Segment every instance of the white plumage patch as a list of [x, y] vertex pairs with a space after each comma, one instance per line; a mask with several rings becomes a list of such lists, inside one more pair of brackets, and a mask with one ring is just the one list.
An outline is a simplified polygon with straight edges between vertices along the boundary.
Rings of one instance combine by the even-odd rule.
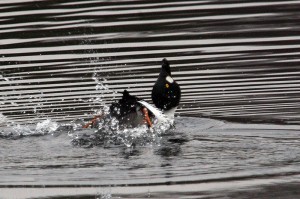
[[175, 81], [169, 76], [167, 76], [166, 79], [167, 82], [172, 83]]
[[168, 111], [167, 111], [164, 113], [155, 107], [150, 104], [142, 100], [137, 102], [141, 104], [145, 107], [154, 115], [157, 120], [157, 123], [155, 124], [160, 124], [164, 123], [165, 124], [169, 124], [173, 125], [174, 121], [174, 114], [177, 107], [173, 108]]
[[142, 101], [138, 101], [138, 103], [139, 103], [146, 107], [149, 111], [153, 113], [160, 123], [161, 122], [166, 122], [168, 119], [162, 112], [155, 107], [154, 107], [150, 104], [146, 102], [141, 100]]

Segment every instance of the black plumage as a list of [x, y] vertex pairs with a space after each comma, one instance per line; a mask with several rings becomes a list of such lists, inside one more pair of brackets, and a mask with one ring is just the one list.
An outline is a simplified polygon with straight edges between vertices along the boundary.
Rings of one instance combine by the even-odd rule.
[[140, 106], [137, 101], [141, 100], [138, 97], [130, 95], [128, 91], [124, 89], [122, 98], [117, 102], [111, 104], [110, 109], [110, 111], [111, 115], [117, 117], [117, 118], [122, 117], [129, 114], [129, 113], [136, 112], [136, 107], [139, 106]]
[[[122, 98], [117, 102], [111, 104], [110, 109], [110, 116], [117, 118], [120, 124], [126, 127], [135, 127], [137, 126], [145, 123], [144, 118], [144, 116], [142, 110], [143, 106], [139, 103], [137, 102], [141, 100], [137, 97], [129, 94], [128, 90], [124, 90]], [[149, 117], [153, 116], [151, 112], [149, 112]]]
[[158, 78], [152, 89], [152, 100], [156, 107], [165, 111], [169, 110], [178, 106], [180, 101], [181, 96], [181, 92], [180, 87], [174, 79], [173, 78], [172, 79], [170, 66], [168, 61], [164, 58], [162, 61], [162, 67]]

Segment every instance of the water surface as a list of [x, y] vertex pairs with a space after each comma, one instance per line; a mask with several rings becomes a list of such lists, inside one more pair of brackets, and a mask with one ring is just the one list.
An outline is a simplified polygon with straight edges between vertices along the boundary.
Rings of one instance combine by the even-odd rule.
[[[271, 197], [270, 187], [278, 187], [287, 191], [278, 195], [285, 198], [291, 198], [300, 193], [298, 188], [294, 187], [300, 183], [300, 171], [299, 126], [265, 125], [243, 124], [224, 122], [216, 120], [182, 117], [176, 119], [176, 128], [161, 135], [158, 141], [146, 144], [142, 142], [137, 142], [134, 148], [121, 145], [102, 146], [94, 144], [92, 148], [87, 145], [72, 145], [71, 140], [75, 138], [65, 131], [46, 131], [19, 137], [8, 137], [0, 140], [2, 154], [5, 154], [0, 168], [1, 178], [0, 186], [5, 197], [12, 198], [11, 191], [22, 194], [17, 196], [24, 199], [24, 194], [28, 197], [64, 196], [80, 195], [92, 197], [96, 196], [130, 198], [152, 196], [156, 198], [188, 197], [221, 198], [232, 195], [240, 195], [244, 198], [251, 198], [255, 192], [258, 196]], [[85, 134], [94, 132], [91, 130], [84, 130]], [[48, 129], [54, 124], [47, 123]], [[80, 134], [82, 130], [77, 130], [76, 134]]]
[[[52, 1], [14, 0], [4, 1], [0, 1], [0, 95], [0, 198], [58, 198], [66, 196], [77, 198], [233, 198], [297, 198], [300, 194], [298, 189], [300, 168], [299, 129], [300, 70], [299, 65], [300, 29], [299, 0], [256, 1], [216, 0], [194, 1], [82, 1], [66, 0]], [[69, 129], [77, 119], [88, 119], [121, 96], [118, 92], [125, 89], [151, 103], [150, 92], [160, 70], [161, 60], [166, 57], [170, 61], [174, 78], [181, 85], [182, 99], [177, 114], [175, 129], [154, 136], [136, 133], [135, 144], [128, 148], [125, 143], [107, 145], [95, 138], [95, 130]]]
[[[174, 77], [181, 85], [183, 94], [179, 114], [261, 122], [299, 123], [298, 103], [299, 99], [299, 26], [299, 1], [226, 1], [213, 0], [201, 1], [150, 1], [61, 1], [1, 1], [0, 25], [1, 99], [0, 112], [19, 122], [26, 122], [46, 117], [58, 120], [71, 120], [93, 112], [102, 104], [94, 102], [100, 94], [106, 94], [101, 98], [108, 105], [116, 95], [111, 92], [127, 89], [146, 100], [150, 100], [150, 93], [160, 67], [162, 58], [166, 57], [170, 60]], [[110, 91], [96, 90], [96, 78], [108, 87]]]

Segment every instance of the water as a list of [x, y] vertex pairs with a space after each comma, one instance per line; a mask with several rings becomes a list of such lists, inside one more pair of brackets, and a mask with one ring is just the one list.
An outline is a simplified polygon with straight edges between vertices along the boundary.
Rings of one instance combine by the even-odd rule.
[[[299, 44], [299, 7], [300, 1], [221, 1], [217, 0], [197, 1], [74, 1], [70, 0], [52, 1], [4, 1], [0, 2], [0, 147], [1, 162], [0, 169], [0, 198], [57, 198], [65, 196], [88, 198], [248, 198], [298, 198], [300, 154], [299, 143]], [[173, 75], [182, 88], [182, 100], [177, 113], [175, 129], [152, 134], [143, 129], [130, 132], [135, 136], [133, 140], [126, 139], [117, 143], [104, 142], [96, 136], [94, 130], [83, 130], [74, 126], [78, 120], [91, 118], [121, 96], [118, 92], [127, 89], [132, 93], [150, 102], [150, 92], [159, 72], [161, 61], [165, 56], [170, 61]]]
[[[138, 142], [135, 147], [128, 147], [124, 145], [116, 145], [104, 146], [100, 144], [91, 146], [85, 145], [71, 145], [73, 137], [64, 130], [45, 131], [57, 125], [48, 121], [44, 122], [45, 130], [22, 136], [7, 137], [0, 140], [2, 148], [1, 180], [0, 185], [5, 197], [34, 197], [38, 198], [50, 196], [69, 195], [82, 195], [90, 198], [98, 194], [102, 196], [106, 193], [113, 197], [127, 198], [152, 196], [158, 198], [181, 197], [188, 197], [221, 198], [227, 195], [239, 195], [249, 199], [254, 193], [267, 198], [275, 194], [267, 189], [286, 186], [291, 190], [279, 194], [280, 197], [292, 198], [300, 193], [298, 188], [292, 187], [300, 184], [300, 172], [299, 125], [293, 125], [288, 126], [259, 124], [242, 124], [225, 122], [211, 119], [181, 117], [176, 119], [176, 128], [163, 134], [158, 141], [146, 144]], [[93, 133], [93, 130], [85, 130], [84, 134]], [[76, 130], [79, 135], [81, 130]], [[20, 195], [16, 194], [20, 191]]]

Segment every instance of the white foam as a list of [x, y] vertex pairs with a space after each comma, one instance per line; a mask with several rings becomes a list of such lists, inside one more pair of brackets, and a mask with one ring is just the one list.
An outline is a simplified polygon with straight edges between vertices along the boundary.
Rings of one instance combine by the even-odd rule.
[[35, 133], [42, 134], [51, 134], [53, 133], [58, 129], [59, 125], [55, 122], [53, 122], [49, 119], [48, 119], [46, 120], [45, 120], [41, 122], [36, 125]]
[[174, 118], [175, 112], [177, 108], [178, 107], [174, 107], [174, 108], [169, 109], [171, 110], [164, 111], [164, 113], [166, 116], [168, 118], [173, 121], [174, 121]]
[[7, 118], [3, 115], [0, 113], [0, 126], [5, 124], [7, 122]]

